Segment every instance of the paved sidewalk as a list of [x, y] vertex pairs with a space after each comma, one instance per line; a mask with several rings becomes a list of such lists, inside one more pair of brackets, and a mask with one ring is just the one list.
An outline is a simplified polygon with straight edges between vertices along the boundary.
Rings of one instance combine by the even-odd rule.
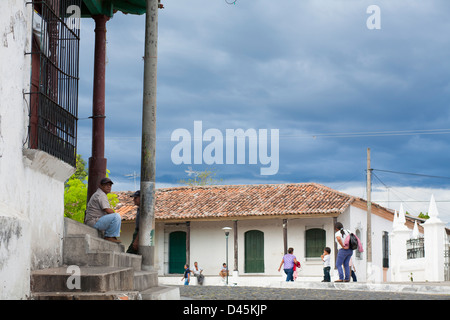
[[409, 293], [426, 294], [441, 294], [450, 295], [450, 282], [437, 282], [433, 283], [429, 282], [413, 282], [391, 283], [375, 283], [353, 282], [345, 283], [331, 282], [327, 283], [319, 282], [302, 282], [298, 281], [293, 283], [284, 282], [276, 283], [272, 283], [270, 287], [285, 288], [319, 289], [330, 289], [352, 291], [361, 291], [384, 292]]
[[304, 282], [284, 283], [280, 282], [264, 286], [255, 287], [245, 286], [201, 286], [195, 285], [183, 286], [179, 286], [181, 298], [187, 300], [191, 299], [196, 300], [350, 300], [354, 299], [363, 300], [450, 300], [450, 282], [438, 283], [386, 283], [380, 284], [358, 283], [334, 283]]

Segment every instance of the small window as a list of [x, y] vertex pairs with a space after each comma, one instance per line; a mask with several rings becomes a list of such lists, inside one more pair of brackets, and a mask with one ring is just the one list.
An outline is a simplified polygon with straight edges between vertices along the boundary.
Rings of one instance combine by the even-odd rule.
[[323, 251], [326, 246], [326, 231], [322, 229], [314, 228], [315, 229], [310, 229], [306, 231], [305, 235], [306, 253], [305, 258], [319, 258], [323, 253]]
[[383, 268], [389, 268], [389, 233], [385, 231], [383, 232], [382, 241], [383, 260]]

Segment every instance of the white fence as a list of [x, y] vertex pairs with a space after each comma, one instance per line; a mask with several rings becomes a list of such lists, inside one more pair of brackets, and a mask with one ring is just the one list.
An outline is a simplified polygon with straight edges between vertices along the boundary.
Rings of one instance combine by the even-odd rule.
[[392, 258], [391, 279], [394, 282], [417, 281], [449, 281], [449, 257], [447, 242], [448, 242], [445, 230], [445, 224], [439, 219], [434, 197], [431, 198], [428, 214], [431, 217], [423, 224], [424, 234], [420, 236], [417, 229], [417, 221], [412, 234], [405, 224], [406, 221], [403, 209], [395, 216], [392, 235], [392, 249], [391, 254]]

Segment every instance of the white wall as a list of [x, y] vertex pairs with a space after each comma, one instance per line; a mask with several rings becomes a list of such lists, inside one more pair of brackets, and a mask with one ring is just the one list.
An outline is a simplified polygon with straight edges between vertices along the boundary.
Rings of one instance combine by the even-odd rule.
[[[383, 218], [372, 213], [371, 219], [372, 227], [372, 259], [373, 281], [378, 282], [383, 282], [383, 273], [386, 277], [386, 281], [390, 281], [390, 275], [392, 273], [388, 270], [383, 270], [383, 256], [382, 247], [383, 231], [389, 232], [389, 236], [392, 232], [392, 221]], [[355, 252], [353, 256], [357, 272], [358, 280], [366, 281], [366, 273], [367, 267], [366, 263], [367, 255], [366, 249], [367, 239], [367, 212], [356, 207], [351, 206], [348, 222], [343, 226], [353, 232], [355, 232], [358, 228], [361, 232], [361, 239], [365, 251], [361, 255], [361, 259], [355, 259]], [[391, 264], [391, 257], [390, 260], [390, 266]]]
[[[190, 265], [197, 261], [204, 270], [204, 274], [208, 275], [217, 276], [223, 263], [226, 262], [226, 242], [223, 227], [234, 227], [233, 221], [192, 221], [190, 225], [191, 238], [190, 243]], [[264, 233], [264, 276], [282, 276], [284, 271], [278, 272], [278, 268], [282, 259], [284, 249], [282, 219], [264, 219], [260, 220], [238, 220], [238, 267], [240, 275], [252, 275], [245, 272], [245, 232], [252, 230], [258, 230]], [[302, 269], [298, 276], [323, 277], [323, 264], [320, 258], [305, 260], [305, 230], [312, 228], [324, 228], [326, 232], [326, 245], [333, 249], [334, 245], [333, 218], [305, 218], [301, 219], [288, 219], [288, 247], [294, 247], [294, 254], [302, 264]], [[168, 250], [169, 246], [168, 239], [170, 232], [179, 231], [186, 231], [186, 225], [183, 223], [164, 226], [164, 223], [157, 223], [156, 230], [156, 256], [155, 263], [159, 268], [159, 275], [168, 274]], [[230, 271], [234, 270], [234, 230], [230, 231], [228, 242], [228, 262]], [[334, 262], [334, 252], [332, 258]]]
[[29, 106], [29, 95], [23, 94], [30, 91], [31, 56], [24, 53], [31, 51], [31, 5], [26, 5], [26, 0], [1, 0], [0, 5], [0, 126], [0, 299], [24, 299], [30, 294], [30, 271], [35, 269], [62, 265], [62, 249], [64, 198], [64, 181], [74, 172], [74, 168], [41, 151], [26, 149]]
[[[225, 260], [225, 237], [222, 228], [226, 226], [233, 227], [233, 221], [211, 221], [207, 222], [191, 221], [190, 264], [197, 260], [206, 275], [217, 276], [222, 264]], [[258, 230], [264, 232], [265, 256], [265, 272], [261, 275], [268, 276], [279, 276], [283, 274], [277, 271], [283, 255], [283, 234], [282, 219], [263, 219], [259, 220], [238, 220], [238, 259], [239, 275], [252, 275], [244, 272], [245, 253], [244, 249], [245, 245], [244, 234], [250, 230]], [[303, 265], [299, 277], [314, 277], [319, 280], [323, 275], [323, 265], [321, 259], [305, 259], [305, 230], [312, 228], [323, 228], [326, 232], [326, 246], [331, 247], [332, 277], [336, 272], [334, 264], [336, 252], [334, 250], [334, 226], [333, 217], [328, 218], [304, 218], [288, 219], [288, 247], [294, 247], [294, 253]], [[392, 221], [383, 218], [372, 213], [372, 274], [370, 280], [376, 282], [391, 281], [391, 271], [393, 260], [391, 253], [392, 249], [391, 239], [389, 239], [389, 269], [383, 269], [383, 231], [388, 232], [389, 238], [392, 234]], [[366, 218], [366, 211], [356, 207], [350, 206], [345, 212], [338, 217], [337, 221], [343, 223], [344, 228], [356, 233], [357, 228], [361, 234], [361, 239], [365, 251], [357, 259], [355, 250], [353, 256], [353, 261], [355, 265], [358, 281], [365, 282], [366, 278], [367, 259], [366, 244], [367, 231]], [[168, 250], [169, 246], [168, 239], [169, 233], [173, 231], [186, 231], [185, 223], [163, 227], [164, 223], [157, 223], [156, 238], [157, 261], [155, 262], [160, 268], [160, 275], [168, 275]], [[229, 265], [231, 271], [234, 267], [234, 230], [231, 230], [229, 238]]]

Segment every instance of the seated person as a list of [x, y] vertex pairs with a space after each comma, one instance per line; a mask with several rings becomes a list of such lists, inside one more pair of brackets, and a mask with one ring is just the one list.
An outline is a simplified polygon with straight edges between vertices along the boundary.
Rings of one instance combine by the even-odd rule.
[[229, 276], [229, 273], [226, 263], [223, 263], [223, 266], [220, 272], [219, 273], [219, 274], [222, 278], [223, 280], [228, 274]]
[[112, 209], [106, 194], [111, 192], [113, 182], [108, 178], [103, 178], [98, 189], [91, 197], [86, 207], [85, 224], [105, 232], [104, 239], [110, 241], [117, 243], [122, 242], [116, 238], [120, 236], [121, 220], [121, 216]]

